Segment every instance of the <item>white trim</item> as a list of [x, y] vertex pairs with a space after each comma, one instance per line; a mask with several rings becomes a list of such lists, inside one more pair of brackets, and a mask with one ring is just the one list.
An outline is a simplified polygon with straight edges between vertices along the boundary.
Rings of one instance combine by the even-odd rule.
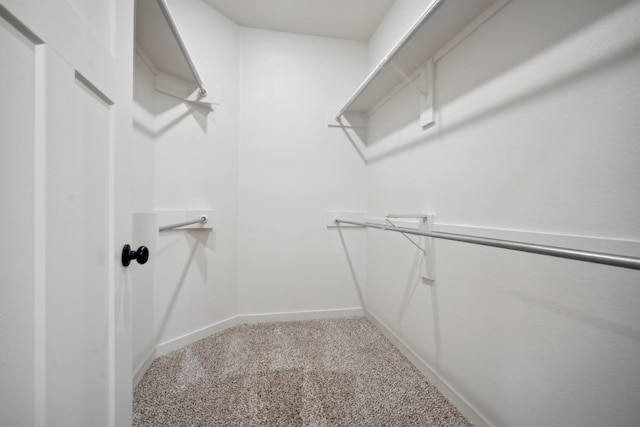
[[[640, 256], [640, 241], [613, 237], [584, 236], [551, 232], [524, 230], [468, 225], [462, 225], [434, 222], [431, 230], [435, 232], [458, 234], [496, 239], [519, 241], [535, 244], [573, 248], [583, 250], [634, 256]], [[392, 220], [395, 225], [408, 228], [418, 228], [419, 222], [406, 218]], [[367, 216], [365, 221], [380, 224], [385, 224], [385, 218], [377, 216]]]
[[269, 313], [246, 315], [238, 315], [237, 317], [239, 324], [244, 324], [267, 323], [285, 321], [311, 320], [350, 317], [362, 317], [366, 314], [363, 308], [347, 308], [345, 309], [322, 310], [310, 311]]
[[133, 384], [133, 388], [135, 388], [157, 356], [156, 348], [152, 349], [147, 356], [138, 367], [137, 369], [134, 369]]
[[484, 237], [498, 239], [522, 241], [527, 243], [556, 246], [564, 246], [577, 249], [604, 252], [616, 253], [634, 256], [640, 255], [640, 241], [634, 240], [607, 237], [587, 236], [583, 236], [559, 233], [523, 230], [509, 229], [468, 225], [458, 225], [442, 223], [434, 223], [433, 231]]
[[34, 258], [33, 262], [34, 270], [34, 426], [39, 427], [46, 427], [46, 417], [47, 389], [46, 385], [47, 353], [46, 297], [47, 287], [46, 266], [47, 262], [46, 243], [47, 206], [46, 199], [47, 194], [46, 185], [47, 146], [46, 142], [47, 98], [46, 76], [47, 46], [42, 44], [34, 44], [34, 51], [34, 142], [34, 236]]
[[[122, 418], [123, 412], [119, 409], [117, 401], [123, 400], [119, 396], [119, 376], [126, 376], [125, 368], [130, 368], [130, 362], [123, 360], [123, 356], [128, 357], [131, 351], [131, 342], [122, 340], [131, 337], [131, 330], [119, 325], [119, 312], [122, 308], [118, 299], [120, 287], [129, 286], [130, 277], [126, 272], [122, 272], [119, 278], [121, 282], [117, 283], [116, 268], [121, 269], [115, 262], [117, 258], [113, 256], [107, 256], [108, 286], [108, 364], [109, 402], [108, 423], [109, 427], [114, 427], [118, 424], [117, 420]], [[116, 163], [116, 135], [119, 131], [116, 121], [116, 113], [115, 108], [121, 108], [120, 104], [114, 108], [112, 104], [108, 108], [109, 121], [108, 172], [108, 230], [107, 234], [109, 253], [117, 255], [116, 242], [117, 222], [116, 205], [116, 188], [117, 184]], [[126, 342], [126, 351], [121, 347]], [[129, 420], [131, 415], [125, 415]]]
[[192, 332], [186, 334], [180, 337], [162, 343], [155, 348], [156, 358], [171, 352], [182, 348], [199, 340], [223, 331], [238, 324], [237, 316], [229, 318]]
[[382, 334], [386, 336], [399, 351], [442, 393], [447, 399], [451, 403], [476, 427], [491, 427], [492, 425], [463, 397], [449, 384], [432, 369], [430, 365], [417, 354], [399, 337], [377, 317], [369, 311], [365, 311], [366, 316], [378, 329]]

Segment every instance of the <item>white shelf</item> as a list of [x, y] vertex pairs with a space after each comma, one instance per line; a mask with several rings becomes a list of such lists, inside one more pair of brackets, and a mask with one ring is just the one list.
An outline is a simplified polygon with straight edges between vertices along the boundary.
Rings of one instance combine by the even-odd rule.
[[473, 21], [484, 13], [493, 3], [504, 3], [504, 1], [486, 0], [434, 0], [416, 22], [382, 60], [357, 89], [349, 100], [340, 111], [339, 116], [350, 113], [367, 114], [387, 96], [390, 92], [404, 81], [423, 65], [437, 52]]
[[193, 63], [180, 37], [180, 43], [172, 30], [179, 32], [169, 13], [167, 18], [163, 15], [163, 6], [167, 8], [166, 1], [162, 1], [162, 7], [156, 0], [136, 1], [135, 18], [136, 39], [135, 48], [136, 55], [148, 66], [154, 76], [154, 88], [160, 92], [172, 96], [196, 106], [211, 110], [220, 103], [220, 86], [207, 86], [207, 95], [202, 96], [199, 87], [202, 83]]

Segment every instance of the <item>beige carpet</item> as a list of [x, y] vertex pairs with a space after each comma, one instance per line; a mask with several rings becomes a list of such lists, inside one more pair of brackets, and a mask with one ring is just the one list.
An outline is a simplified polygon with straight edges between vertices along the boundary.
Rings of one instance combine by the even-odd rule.
[[471, 425], [366, 318], [351, 318], [247, 325], [237, 326], [156, 359], [135, 389], [134, 398], [134, 426], [427, 426], [467, 426]]

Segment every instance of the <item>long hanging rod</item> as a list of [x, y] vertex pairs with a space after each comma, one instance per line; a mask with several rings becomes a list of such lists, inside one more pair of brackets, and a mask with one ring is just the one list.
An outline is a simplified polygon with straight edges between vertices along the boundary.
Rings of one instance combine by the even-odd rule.
[[349, 100], [336, 116], [336, 120], [340, 123], [340, 119], [356, 100], [382, 71], [386, 66], [390, 64], [398, 53], [411, 39], [422, 26], [435, 12], [444, 2], [446, 0], [434, 0], [418, 19], [415, 23], [377, 66], [367, 77], [364, 81], [356, 90]]
[[437, 232], [427, 232], [409, 228], [384, 225], [366, 222], [357, 222], [344, 220], [337, 218], [333, 221], [337, 224], [347, 224], [390, 231], [456, 241], [532, 253], [577, 260], [620, 267], [632, 269], [640, 270], [640, 258], [634, 257], [565, 248], [552, 246], [532, 244], [520, 242], [478, 237], [458, 234]]
[[207, 92], [203, 85], [203, 83], [194, 65], [175, 23], [165, 0], [156, 0], [176, 41], [198, 86], [200, 96], [203, 97], [207, 95]]
[[159, 227], [159, 231], [164, 231], [181, 227], [194, 224], [201, 223], [206, 223], [208, 219], [207, 220], [207, 216], [204, 215], [199, 218], [195, 220], [192, 220], [174, 224]]

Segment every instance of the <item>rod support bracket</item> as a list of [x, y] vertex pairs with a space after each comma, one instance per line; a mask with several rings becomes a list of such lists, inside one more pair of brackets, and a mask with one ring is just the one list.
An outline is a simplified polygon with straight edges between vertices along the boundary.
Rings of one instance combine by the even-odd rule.
[[[419, 233], [417, 242], [412, 239], [406, 234], [400, 231], [407, 239], [417, 247], [422, 252], [419, 268], [422, 281], [426, 284], [432, 284], [435, 280], [435, 251], [434, 238]], [[417, 232], [429, 234], [433, 232], [433, 226], [435, 219], [435, 214], [389, 214], [385, 216], [385, 221], [392, 226], [384, 229], [393, 231], [397, 227], [390, 219], [417, 219], [418, 223], [418, 227]]]
[[[435, 249], [434, 238], [425, 236], [422, 237], [424, 254], [421, 270], [421, 274], [423, 282], [429, 284], [433, 283], [436, 279], [435, 270]], [[419, 218], [419, 229], [424, 232], [430, 233], [433, 232], [433, 227], [435, 215], [429, 214]]]

